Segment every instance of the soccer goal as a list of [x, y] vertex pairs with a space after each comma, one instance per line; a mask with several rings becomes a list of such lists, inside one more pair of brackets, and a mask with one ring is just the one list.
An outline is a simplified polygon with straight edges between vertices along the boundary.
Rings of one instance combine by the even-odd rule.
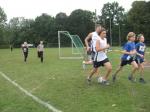
[[[85, 52], [83, 51], [84, 49], [83, 48], [84, 48], [84, 46], [80, 38], [78, 35], [71, 35], [72, 38], [73, 39], [74, 43], [72, 42], [72, 54], [79, 54]], [[76, 46], [73, 44], [76, 43]], [[76, 46], [78, 47], [76, 48]], [[77, 49], [77, 48], [79, 48]]]
[[59, 59], [83, 59], [84, 55], [83, 57], [84, 51], [84, 46], [79, 36], [77, 35], [72, 35], [67, 31], [58, 31], [58, 39], [59, 55]]

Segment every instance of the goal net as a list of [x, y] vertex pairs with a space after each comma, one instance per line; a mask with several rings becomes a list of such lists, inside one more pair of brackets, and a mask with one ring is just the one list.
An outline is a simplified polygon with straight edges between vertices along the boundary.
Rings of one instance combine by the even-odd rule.
[[58, 40], [59, 54], [59, 58], [62, 59], [83, 59], [84, 50], [84, 46], [79, 36], [77, 35], [72, 35], [67, 31], [58, 31]]

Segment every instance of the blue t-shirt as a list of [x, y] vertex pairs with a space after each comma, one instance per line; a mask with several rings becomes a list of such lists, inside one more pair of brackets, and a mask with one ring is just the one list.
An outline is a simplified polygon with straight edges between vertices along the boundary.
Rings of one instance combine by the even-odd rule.
[[[128, 42], [123, 46], [123, 50], [126, 50], [128, 52], [135, 50], [135, 43], [133, 42]], [[130, 60], [133, 56], [134, 55], [124, 54], [123, 53], [122, 60]]]
[[[136, 44], [136, 49], [137, 53], [141, 54], [142, 55], [146, 54], [145, 53], [145, 51], [146, 47], [144, 43], [140, 42]], [[137, 55], [136, 58], [141, 59], [143, 58]]]

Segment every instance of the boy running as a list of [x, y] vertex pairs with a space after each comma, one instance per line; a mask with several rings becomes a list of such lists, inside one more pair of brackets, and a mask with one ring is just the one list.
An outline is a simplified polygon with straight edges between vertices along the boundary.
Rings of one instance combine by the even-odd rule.
[[27, 60], [28, 54], [28, 46], [27, 42], [24, 42], [21, 47], [22, 47], [22, 49], [24, 57], [24, 62], [28, 61]]
[[108, 78], [111, 72], [112, 68], [111, 63], [109, 61], [109, 59], [108, 59], [105, 51], [110, 47], [107, 43], [106, 34], [106, 30], [103, 28], [102, 28], [99, 34], [100, 34], [99, 38], [96, 40], [96, 49], [95, 47], [96, 52], [94, 53], [96, 53], [94, 57], [93, 65], [93, 69], [88, 77], [88, 81], [91, 82], [91, 79], [94, 74], [94, 72], [95, 74], [100, 66], [105, 66], [106, 70], [107, 71], [105, 76], [102, 77], [102, 83], [105, 85], [109, 85]]
[[115, 82], [117, 75], [123, 68], [124, 66], [128, 64], [131, 65], [132, 65], [133, 69], [128, 78], [131, 82], [135, 82], [134, 77], [134, 75], [138, 68], [138, 66], [135, 60], [134, 59], [134, 58], [136, 54], [135, 43], [134, 44], [135, 38], [135, 33], [133, 32], [129, 32], [127, 36], [127, 38], [128, 42], [124, 45], [123, 50], [124, 51], [121, 51], [123, 54], [121, 58], [121, 63], [119, 67], [116, 71], [113, 76], [113, 82]]
[[38, 57], [41, 58], [41, 62], [43, 63], [43, 56], [44, 48], [43, 41], [40, 41], [40, 43], [37, 47], [37, 49]]

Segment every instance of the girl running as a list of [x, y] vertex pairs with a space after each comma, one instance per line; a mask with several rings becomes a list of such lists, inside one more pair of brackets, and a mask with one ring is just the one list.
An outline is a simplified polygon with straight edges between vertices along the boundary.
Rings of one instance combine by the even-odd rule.
[[136, 61], [138, 65], [138, 69], [140, 73], [140, 75], [139, 82], [144, 83], [146, 83], [144, 79], [144, 73], [143, 75], [144, 71], [144, 58], [146, 46], [144, 43], [145, 38], [144, 37], [142, 34], [139, 34], [137, 37], [138, 41], [139, 41], [136, 45], [136, 49], [137, 53], [136, 57]]

